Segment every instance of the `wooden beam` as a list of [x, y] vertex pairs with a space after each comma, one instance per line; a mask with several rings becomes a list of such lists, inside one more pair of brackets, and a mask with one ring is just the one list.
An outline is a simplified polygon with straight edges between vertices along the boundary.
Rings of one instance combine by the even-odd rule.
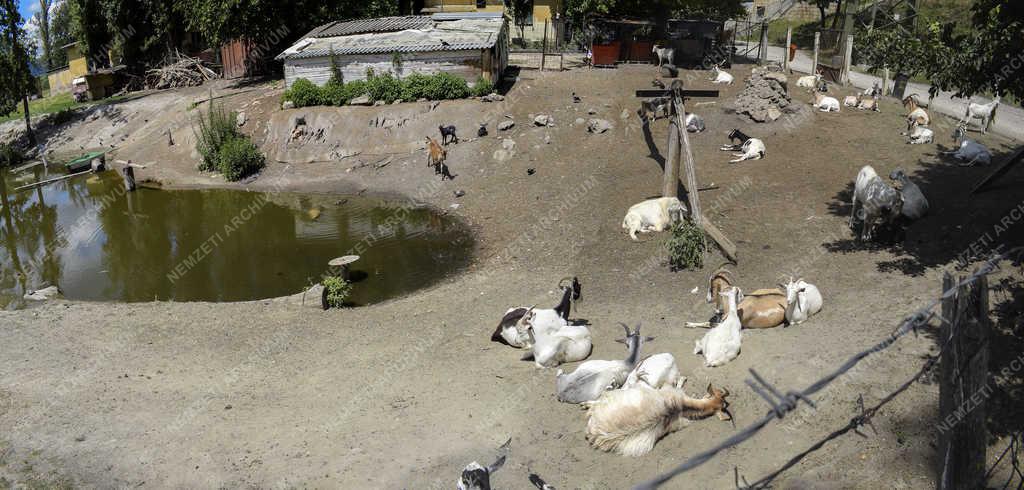
[[25, 190], [55, 182], [64, 180], [80, 175], [93, 172], [90, 168], [89, 170], [84, 170], [80, 172], [42, 181], [37, 182], [18, 187], [14, 189], [16, 191]]
[[789, 59], [790, 47], [792, 43], [792, 26], [787, 28], [786, 42], [784, 50], [783, 69], [785, 70], [789, 70]]
[[813, 56], [812, 60], [811, 75], [817, 74], [818, 70], [818, 64], [820, 44], [820, 32], [816, 31], [814, 37]]
[[995, 170], [978, 182], [970, 192], [971, 195], [981, 191], [996, 179], [1000, 177], [1010, 170], [1010, 168], [1020, 161], [1024, 155], [1024, 146], [1020, 147], [1010, 157], [998, 166]]

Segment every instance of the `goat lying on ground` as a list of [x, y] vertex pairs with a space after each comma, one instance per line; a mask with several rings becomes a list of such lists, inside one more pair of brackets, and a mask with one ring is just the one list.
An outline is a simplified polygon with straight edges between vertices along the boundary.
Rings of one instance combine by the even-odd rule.
[[908, 110], [907, 119], [907, 130], [908, 132], [912, 130], [911, 126], [915, 123], [920, 126], [928, 126], [930, 123], [930, 118], [926, 111], [918, 103], [917, 99], [911, 96], [909, 96], [903, 99], [904, 107]]
[[998, 94], [995, 99], [986, 104], [969, 103], [963, 120], [960, 122], [966, 125], [970, 123], [972, 119], [981, 118], [981, 131], [984, 135], [994, 119], [997, 108], [1000, 104], [1000, 97]]
[[[527, 331], [527, 326], [523, 319], [531, 309], [534, 313], [532, 321], [535, 327], [549, 331], [557, 329], [568, 324], [572, 303], [580, 299], [581, 295], [581, 285], [577, 277], [567, 277], [559, 280], [558, 287], [563, 293], [559, 302], [553, 309], [536, 309], [528, 307], [518, 307], [510, 308], [504, 315], [492, 335], [490, 340], [519, 348], [532, 348]], [[571, 279], [571, 283], [565, 283]]]
[[952, 136], [957, 149], [953, 151], [940, 152], [940, 154], [947, 155], [951, 155], [961, 162], [959, 166], [971, 166], [975, 164], [990, 165], [992, 158], [991, 152], [983, 145], [972, 139], [966, 138], [966, 123], [961, 123], [954, 131]]
[[742, 144], [751, 139], [748, 135], [737, 129], [734, 129], [729, 132], [727, 136], [730, 141], [730, 145], [722, 145], [719, 150], [726, 151], [740, 151], [742, 148]]
[[838, 100], [833, 97], [823, 95], [819, 92], [812, 92], [813, 98], [812, 106], [819, 109], [822, 112], [840, 112], [840, 105]]
[[500, 455], [495, 462], [487, 467], [484, 467], [477, 462], [475, 460], [465, 467], [457, 483], [457, 490], [491, 490], [490, 481], [490, 476], [503, 466], [511, 442], [511, 438], [498, 448]]
[[871, 240], [876, 223], [880, 219], [887, 223], [891, 223], [901, 214], [902, 200], [900, 193], [887, 184], [880, 178], [872, 167], [868, 165], [863, 167], [857, 175], [853, 194], [850, 221], [851, 229], [856, 218], [862, 219], [862, 228], [858, 238], [864, 240]]
[[546, 368], [555, 367], [563, 363], [585, 360], [590, 354], [592, 347], [591, 331], [584, 325], [564, 325], [555, 330], [540, 329], [533, 326], [533, 311], [528, 311], [524, 316], [523, 322], [527, 325], [527, 331], [530, 341], [533, 345], [531, 355], [524, 356], [524, 360], [532, 357], [537, 367]]
[[890, 173], [890, 179], [899, 184], [897, 189], [901, 195], [902, 202], [901, 213], [902, 217], [910, 221], [915, 221], [923, 217], [927, 214], [929, 207], [928, 202], [920, 188], [913, 182], [909, 178], [901, 168], [897, 168]]
[[930, 94], [928, 99], [924, 99], [919, 95], [915, 93], [907, 95], [903, 98], [902, 102], [906, 108], [908, 102], [912, 101], [915, 107], [928, 108], [932, 99], [935, 95]]
[[714, 65], [713, 70], [715, 76], [710, 79], [712, 83], [719, 84], [732, 84], [734, 80], [733, 76], [727, 72], [721, 70], [719, 65]]
[[843, 102], [843, 106], [850, 107], [857, 107], [860, 102], [858, 96], [851, 95], [845, 97]]
[[683, 389], [673, 387], [654, 390], [643, 387], [606, 391], [595, 401], [583, 404], [588, 408], [586, 440], [595, 449], [630, 456], [641, 456], [651, 451], [657, 441], [667, 434], [688, 426], [692, 421], [717, 415], [720, 420], [731, 420], [727, 399], [729, 392], [724, 389], [715, 389], [709, 383], [706, 396], [702, 398], [690, 398]]
[[700, 339], [695, 341], [694, 355], [703, 354], [706, 367], [714, 367], [724, 365], [737, 357], [740, 351], [742, 338], [741, 325], [737, 308], [739, 289], [734, 287], [718, 294], [727, 300], [726, 312], [722, 321], [710, 330]]
[[[737, 307], [741, 326], [748, 329], [772, 328], [781, 325], [785, 322], [786, 296], [782, 290], [774, 288], [756, 290], [746, 296], [739, 290]], [[728, 304], [722, 293], [734, 287], [730, 271], [722, 264], [708, 276], [706, 302], [715, 304], [715, 312], [714, 321], [720, 321], [728, 311]], [[711, 322], [692, 323], [688, 321], [684, 326], [691, 328], [699, 327], [706, 328], [711, 327]]]
[[442, 138], [442, 144], [447, 145], [450, 140], [456, 144], [459, 142], [458, 138], [456, 134], [456, 127], [452, 125], [447, 126], [439, 125], [439, 130], [441, 134]]
[[743, 143], [740, 147], [741, 153], [735, 153], [732, 155], [736, 158], [729, 160], [729, 163], [735, 163], [747, 160], [764, 158], [766, 154], [766, 148], [764, 143], [760, 139], [754, 138], [750, 138]]
[[659, 232], [663, 231], [675, 223], [680, 222], [687, 211], [686, 207], [675, 197], [649, 199], [630, 207], [622, 223], [622, 227], [634, 241], [638, 240], [637, 233], [644, 233], [652, 231]]
[[656, 54], [658, 61], [658, 67], [660, 67], [664, 64], [673, 64], [674, 60], [674, 48], [668, 47], [653, 46], [652, 53]]
[[636, 366], [641, 344], [655, 339], [649, 337], [645, 338], [640, 336], [639, 324], [632, 333], [626, 325], [620, 324], [625, 329], [626, 337], [617, 341], [626, 344], [628, 351], [628, 356], [623, 360], [610, 361], [604, 360], [590, 360], [583, 363], [572, 373], [566, 374], [559, 370], [556, 376], [556, 394], [559, 401], [567, 403], [580, 403], [595, 400], [605, 391], [619, 388]]
[[814, 89], [822, 78], [822, 75], [820, 73], [812, 75], [804, 76], [797, 78], [796, 86], [800, 88]]
[[933, 130], [919, 126], [916, 121], [911, 121], [911, 129], [907, 132], [903, 132], [900, 134], [908, 137], [907, 144], [929, 144], [933, 142], [934, 138]]
[[679, 369], [673, 355], [669, 353], [660, 353], [648, 357], [640, 361], [627, 377], [622, 386], [626, 389], [639, 386], [654, 389], [669, 387], [682, 388], [686, 378], [680, 375]]
[[867, 96], [860, 96], [856, 107], [861, 110], [870, 110], [876, 112], [880, 112], [880, 109], [877, 96], [865, 97]]
[[801, 279], [794, 280], [790, 277], [790, 281], [785, 286], [787, 301], [786, 316], [786, 320], [789, 325], [796, 325], [804, 322], [811, 316], [816, 314], [821, 310], [823, 301], [821, 294], [817, 287]]

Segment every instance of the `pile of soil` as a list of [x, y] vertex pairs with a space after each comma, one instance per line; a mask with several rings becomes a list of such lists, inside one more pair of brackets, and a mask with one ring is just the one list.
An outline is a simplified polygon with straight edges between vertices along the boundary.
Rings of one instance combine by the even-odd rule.
[[793, 104], [787, 89], [787, 77], [781, 73], [769, 72], [763, 73], [755, 71], [746, 81], [746, 86], [737, 96], [734, 106], [737, 113], [746, 115], [756, 122], [771, 122], [776, 120], [784, 114], [794, 114], [807, 109], [803, 104]]

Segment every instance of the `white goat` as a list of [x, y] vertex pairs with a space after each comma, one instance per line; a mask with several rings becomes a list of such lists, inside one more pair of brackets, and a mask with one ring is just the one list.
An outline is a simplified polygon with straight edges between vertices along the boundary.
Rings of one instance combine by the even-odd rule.
[[737, 304], [740, 300], [738, 288], [734, 287], [720, 293], [727, 301], [727, 309], [724, 320], [710, 330], [700, 339], [695, 342], [694, 355], [703, 354], [705, 358], [705, 366], [714, 367], [723, 365], [737, 357], [740, 352], [742, 336], [741, 325], [737, 311]]
[[666, 387], [682, 388], [686, 378], [680, 375], [679, 369], [673, 355], [669, 353], [660, 353], [648, 357], [639, 362], [629, 374], [622, 387], [626, 389], [639, 386], [655, 389]]
[[651, 52], [656, 54], [658, 58], [658, 66], [660, 67], [664, 64], [673, 64], [674, 58], [674, 48], [668, 47], [664, 47], [654, 46]]
[[714, 77], [710, 79], [712, 83], [719, 84], [732, 84], [734, 80], [734, 76], [720, 69], [718, 65], [713, 66], [713, 72], [716, 73]]
[[821, 310], [823, 300], [820, 292], [816, 286], [801, 279], [793, 280], [792, 277], [785, 287], [787, 298], [786, 320], [789, 325], [796, 325], [804, 322], [811, 316], [816, 314]]
[[974, 118], [981, 118], [981, 132], [985, 135], [990, 125], [994, 120], [995, 114], [997, 109], [1000, 104], [1000, 97], [998, 94], [995, 99], [986, 104], [969, 103], [964, 118], [961, 123], [969, 124]]
[[860, 101], [857, 96], [852, 95], [844, 97], [843, 105], [847, 107], [856, 107], [859, 105]]
[[[542, 328], [536, 328], [532, 325], [531, 318], [526, 318], [527, 330], [532, 346], [532, 356], [537, 367], [544, 368], [556, 367], [562, 363], [580, 361], [588, 357], [592, 348], [591, 332], [585, 325], [565, 325], [553, 331], [547, 331]], [[526, 314], [532, 317], [533, 311]], [[523, 359], [529, 359], [529, 355]]]
[[870, 240], [877, 220], [881, 218], [886, 222], [890, 223], [901, 215], [902, 205], [902, 197], [900, 193], [881, 179], [870, 165], [866, 165], [859, 172], [856, 178], [852, 201], [851, 215], [849, 225], [853, 227], [854, 221], [858, 214], [858, 203], [860, 203], [862, 214], [862, 228], [858, 238], [865, 240]]
[[861, 95], [869, 97], [877, 97], [882, 95], [882, 89], [879, 82], [874, 82], [872, 87], [868, 88], [863, 91]]
[[699, 116], [695, 114], [691, 113], [687, 113], [684, 121], [687, 132], [696, 133], [706, 130], [704, 119]]
[[961, 122], [953, 133], [953, 139], [957, 146], [957, 150], [951, 151], [941, 152], [942, 154], [951, 155], [962, 162], [960, 166], [971, 166], [975, 164], [989, 165], [992, 160], [991, 152], [983, 145], [972, 139], [966, 138], [966, 123]]
[[[534, 307], [515, 307], [507, 310], [492, 335], [491, 340], [518, 348], [532, 348], [527, 332], [527, 325], [524, 320], [526, 313], [532, 310], [534, 314], [531, 322], [535, 328], [542, 329], [549, 331], [556, 330], [567, 324], [573, 301], [579, 300], [581, 295], [581, 286], [577, 277], [567, 277], [559, 280], [558, 287], [562, 292], [562, 296], [558, 305], [551, 309], [534, 309]], [[563, 284], [568, 280], [572, 279], [570, 284]]]
[[675, 197], [665, 197], [646, 200], [630, 207], [626, 214], [622, 223], [622, 228], [626, 230], [634, 241], [638, 240], [636, 234], [652, 231], [659, 232], [663, 231], [673, 224], [682, 220], [683, 216], [687, 211], [686, 207]]
[[571, 403], [580, 403], [595, 400], [605, 391], [618, 388], [623, 385], [630, 373], [636, 366], [641, 344], [646, 341], [650, 341], [654, 338], [644, 338], [639, 335], [639, 324], [631, 334], [627, 326], [622, 325], [626, 332], [626, 338], [616, 340], [626, 344], [628, 351], [627, 357], [623, 360], [612, 361], [602, 360], [592, 360], [581, 363], [573, 373], [565, 374], [559, 369], [556, 378], [556, 387], [557, 399], [562, 402]]
[[702, 398], [691, 398], [680, 388], [653, 389], [638, 387], [604, 392], [596, 401], [584, 403], [588, 410], [586, 439], [591, 446], [597, 449], [629, 456], [641, 456], [651, 451], [657, 441], [665, 435], [687, 426], [693, 421], [716, 415], [722, 420], [731, 420], [726, 397], [730, 394], [724, 389], [715, 389], [709, 383], [706, 396]]
[[858, 97], [858, 103], [856, 107], [861, 110], [870, 110], [876, 112], [881, 112], [880, 109], [877, 96], [868, 97], [864, 96]]
[[800, 88], [814, 89], [822, 78], [822, 74], [814, 74], [797, 78], [796, 86]]
[[735, 159], [729, 160], [730, 164], [752, 159], [761, 159], [765, 157], [766, 153], [766, 147], [762, 140], [755, 138], [750, 138], [743, 143], [740, 148], [743, 153], [734, 153], [733, 155]]
[[919, 126], [916, 121], [911, 121], [911, 131], [902, 133], [900, 134], [908, 137], [907, 144], [928, 144], [933, 143], [934, 137], [933, 130]]
[[836, 98], [824, 95], [818, 92], [814, 92], [812, 93], [814, 100], [812, 106], [819, 109], [822, 112], [840, 112], [840, 106], [839, 102]]

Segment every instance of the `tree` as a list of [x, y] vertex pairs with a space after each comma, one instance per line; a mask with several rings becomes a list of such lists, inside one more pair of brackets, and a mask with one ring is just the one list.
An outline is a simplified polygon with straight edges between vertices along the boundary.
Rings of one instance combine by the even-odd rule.
[[50, 12], [51, 0], [38, 0], [40, 9], [34, 16], [34, 21], [38, 28], [40, 45], [43, 51], [43, 55], [42, 59], [47, 71], [54, 68], [52, 54], [52, 40], [50, 32]]
[[15, 111], [20, 100], [23, 105], [27, 134], [30, 146], [35, 146], [36, 142], [34, 133], [31, 128], [27, 94], [32, 90], [34, 81], [30, 71], [28, 53], [26, 49], [26, 34], [22, 27], [22, 20], [18, 10], [18, 4], [13, 0], [0, 0], [0, 114], [7, 115]]
[[590, 15], [617, 17], [646, 18], [666, 19], [670, 17], [681, 18], [706, 18], [716, 20], [727, 20], [744, 15], [747, 11], [740, 0], [566, 0], [566, 16], [580, 22]]
[[525, 39], [525, 28], [528, 20], [532, 14], [533, 2], [532, 0], [508, 0], [506, 4], [509, 10], [509, 13], [513, 20], [515, 26], [519, 29], [520, 39]]
[[58, 67], [62, 67], [68, 65], [67, 55], [63, 47], [74, 42], [75, 40], [72, 34], [72, 19], [70, 14], [71, 10], [69, 1], [65, 1], [56, 6], [50, 20], [49, 34], [51, 46], [51, 60], [52, 64], [51, 69]]

